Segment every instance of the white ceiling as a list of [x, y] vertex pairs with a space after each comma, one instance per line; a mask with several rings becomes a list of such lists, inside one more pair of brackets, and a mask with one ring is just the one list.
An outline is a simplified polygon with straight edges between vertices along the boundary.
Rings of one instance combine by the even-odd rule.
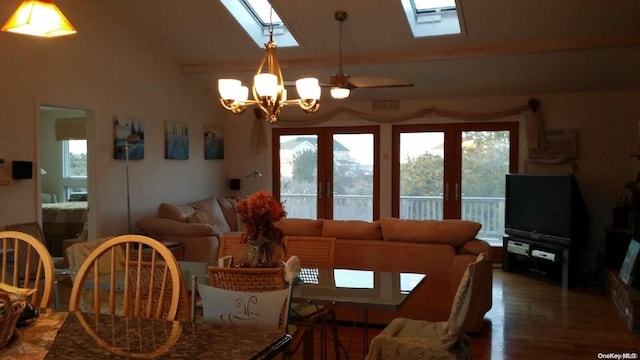
[[[344, 71], [353, 76], [374, 76], [404, 78], [416, 83], [413, 88], [357, 89], [349, 100], [508, 95], [530, 95], [561, 92], [592, 91], [640, 90], [640, 0], [597, 1], [593, 0], [460, 0], [465, 28], [463, 35], [413, 39], [399, 0], [329, 0], [315, 1], [272, 0], [273, 5], [301, 45], [297, 48], [279, 48], [278, 52], [285, 80], [311, 75], [326, 83], [338, 67], [338, 24], [334, 18], [335, 10], [344, 10], [350, 15], [343, 27]], [[219, 77], [237, 77], [248, 83], [256, 69], [263, 53], [241, 28], [218, 0], [111, 0], [123, 17], [173, 54], [184, 71], [202, 79], [213, 88]], [[328, 92], [321, 95], [325, 101], [331, 101]]]

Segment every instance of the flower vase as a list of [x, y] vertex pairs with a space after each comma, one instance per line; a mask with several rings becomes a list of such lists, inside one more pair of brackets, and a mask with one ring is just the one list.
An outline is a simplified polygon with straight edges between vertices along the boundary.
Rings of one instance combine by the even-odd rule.
[[263, 244], [259, 245], [250, 245], [247, 260], [249, 267], [257, 267], [255, 268], [264, 267], [269, 267], [273, 266], [273, 251], [271, 248], [270, 244]]
[[274, 256], [277, 250], [278, 244], [271, 239], [260, 234], [258, 237], [248, 242], [247, 266], [252, 267], [274, 267]]

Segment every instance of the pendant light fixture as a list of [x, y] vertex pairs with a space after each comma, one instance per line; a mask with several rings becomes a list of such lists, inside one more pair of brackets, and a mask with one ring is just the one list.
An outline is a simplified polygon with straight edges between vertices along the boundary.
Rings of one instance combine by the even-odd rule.
[[255, 105], [265, 114], [265, 120], [272, 124], [276, 122], [281, 106], [297, 104], [304, 112], [313, 113], [318, 111], [321, 89], [317, 78], [304, 78], [296, 81], [296, 88], [300, 99], [287, 99], [287, 91], [284, 86], [284, 82], [276, 52], [276, 44], [273, 40], [273, 22], [269, 24], [269, 40], [265, 47], [265, 53], [254, 77], [252, 89], [253, 100], [248, 99], [248, 88], [242, 85], [240, 81], [235, 79], [218, 79], [218, 88], [220, 95], [220, 101], [223, 107], [235, 114], [242, 114], [248, 105]]
[[57, 7], [51, 0], [25, 0], [8, 20], [1, 29], [3, 31], [42, 37], [54, 37], [75, 34], [76, 30]]

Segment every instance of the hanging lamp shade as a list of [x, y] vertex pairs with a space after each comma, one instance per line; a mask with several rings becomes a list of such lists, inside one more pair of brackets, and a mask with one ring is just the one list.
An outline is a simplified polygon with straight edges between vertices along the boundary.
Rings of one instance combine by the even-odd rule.
[[54, 37], [75, 34], [77, 31], [65, 17], [53, 2], [49, 0], [25, 0], [4, 25], [1, 29], [3, 31], [11, 32], [34, 36], [47, 37]]

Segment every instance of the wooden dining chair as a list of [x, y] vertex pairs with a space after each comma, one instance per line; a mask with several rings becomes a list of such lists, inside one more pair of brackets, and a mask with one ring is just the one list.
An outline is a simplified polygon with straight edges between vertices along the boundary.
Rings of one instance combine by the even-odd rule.
[[[37, 239], [44, 244], [47, 249], [51, 249], [52, 245], [46, 238], [42, 229], [42, 228], [38, 222], [33, 221], [33, 222], [18, 223], [5, 225], [5, 230], [22, 232], [30, 235]], [[51, 256], [54, 266], [54, 270], [57, 275], [58, 271], [65, 273], [67, 272], [69, 267], [64, 256], [54, 257], [56, 256]], [[54, 305], [56, 309], [59, 309], [59, 286], [57, 276], [54, 276], [55, 280], [54, 281]]]
[[28, 234], [42, 242], [48, 249], [51, 245], [47, 242], [41, 227], [39, 223], [34, 221], [35, 222], [27, 222], [23, 223], [9, 224], [5, 225], [5, 230], [10, 231], [17, 231]]
[[[301, 268], [322, 269], [334, 269], [335, 238], [329, 237], [289, 236], [285, 236], [284, 240], [286, 252], [286, 257], [297, 256], [300, 262]], [[327, 356], [326, 346], [327, 342], [327, 326], [330, 327], [334, 345], [335, 358], [340, 360], [340, 352], [341, 344], [339, 340], [335, 312], [332, 306], [327, 306], [305, 303], [292, 302], [290, 310], [290, 322], [295, 324], [309, 327], [313, 327], [319, 324], [321, 337], [321, 358], [326, 360]]]
[[[75, 277], [69, 303], [69, 311], [78, 311], [86, 289], [90, 295], [89, 303], [94, 313], [104, 312], [111, 315], [120, 314], [131, 317], [144, 317], [154, 319], [174, 320], [178, 318], [180, 303], [180, 295], [184, 288], [184, 281], [181, 270], [175, 258], [169, 249], [157, 240], [141, 235], [123, 235], [107, 239], [91, 252], [82, 264]], [[154, 289], [153, 294], [148, 289]], [[148, 276], [143, 276], [148, 271]]]
[[[148, 303], [152, 302], [153, 306], [157, 307], [156, 301], [161, 298], [164, 302], [163, 309], [164, 313], [169, 309], [172, 298], [173, 287], [171, 282], [167, 282], [163, 290], [160, 286], [154, 286], [154, 284], [161, 284], [167, 275], [169, 269], [164, 262], [157, 262], [153, 265], [147, 261], [140, 262], [130, 260], [128, 278], [130, 287], [134, 288], [139, 280], [140, 285], [140, 289], [139, 293], [142, 307], [142, 313], [146, 313]], [[187, 290], [185, 279], [181, 276], [178, 314], [175, 320], [190, 322], [194, 320], [192, 315], [190, 295]], [[165, 291], [164, 296], [160, 297], [160, 291]], [[125, 259], [120, 261], [125, 266]]]
[[448, 321], [434, 322], [401, 318], [397, 318], [393, 320], [377, 335], [371, 341], [371, 345], [366, 360], [425, 359], [472, 359], [473, 355], [470, 342], [463, 331], [471, 301], [474, 281], [477, 265], [485, 260], [484, 254], [480, 254], [474, 262], [469, 264], [459, 284], [453, 303]]
[[[215, 307], [220, 305], [219, 298], [214, 296], [209, 288], [216, 288], [236, 292], [252, 294], [279, 292], [286, 289], [288, 293], [287, 300], [284, 304], [280, 302], [281, 306], [276, 310], [279, 318], [279, 327], [292, 336], [292, 340], [285, 350], [285, 358], [292, 358], [304, 339], [308, 340], [313, 334], [310, 329], [290, 324], [288, 319], [291, 294], [291, 285], [284, 280], [284, 267], [266, 268], [242, 268], [234, 267], [228, 268], [208, 266], [207, 271], [209, 279], [209, 285], [198, 284], [198, 288], [202, 299], [203, 311], [203, 318], [208, 318], [216, 313]], [[313, 357], [313, 353], [307, 354], [305, 349], [305, 359]]]
[[48, 251], [42, 242], [30, 235], [22, 232], [14, 231], [2, 231], [0, 234], [0, 251], [1, 253], [0, 282], [16, 287], [21, 288], [36, 289], [37, 291], [32, 294], [30, 300], [36, 307], [45, 308], [49, 307], [53, 298], [55, 275], [53, 261]]

